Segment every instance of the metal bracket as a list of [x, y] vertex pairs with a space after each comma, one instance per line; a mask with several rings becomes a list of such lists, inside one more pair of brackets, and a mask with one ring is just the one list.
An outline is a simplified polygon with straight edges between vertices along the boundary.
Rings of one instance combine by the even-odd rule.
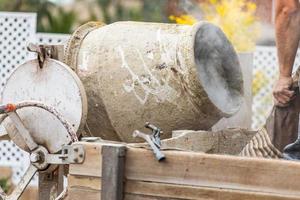
[[48, 154], [45, 158], [46, 162], [49, 164], [79, 164], [84, 162], [85, 157], [85, 153], [83, 145], [75, 144], [73, 145], [67, 145], [62, 147], [62, 149], [61, 154]]
[[58, 58], [58, 51], [55, 47], [54, 45], [36, 45], [32, 43], [30, 43], [27, 47], [28, 51], [37, 53], [37, 60], [38, 58], [40, 68], [43, 68], [44, 63], [47, 58]]
[[34, 43], [30, 43], [27, 47], [28, 51], [37, 53], [37, 60], [38, 58], [40, 68], [44, 68], [43, 67], [44, 62], [47, 57], [50, 57], [51, 52], [45, 48], [41, 47], [43, 46], [32, 44]]
[[62, 147], [61, 153], [57, 154], [49, 154], [46, 148], [42, 146], [40, 146], [30, 154], [30, 162], [40, 170], [44, 170], [50, 165], [57, 165], [74, 164], [78, 164], [83, 163], [83, 162], [85, 158], [85, 152], [83, 146], [78, 144], [74, 144], [72, 145], [67, 145]]

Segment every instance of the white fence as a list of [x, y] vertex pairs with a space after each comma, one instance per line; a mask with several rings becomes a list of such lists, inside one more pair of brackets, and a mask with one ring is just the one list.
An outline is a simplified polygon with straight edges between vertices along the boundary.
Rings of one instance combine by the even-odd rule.
[[[27, 52], [26, 47], [29, 42], [35, 42], [47, 44], [52, 44], [65, 43], [69, 37], [69, 35], [46, 34], [42, 33], [36, 33], [36, 14], [26, 13], [0, 13], [0, 93], [5, 82], [5, 81], [15, 68], [26, 60], [31, 58], [33, 55]], [[259, 46], [254, 53], [254, 67], [253, 71], [254, 79], [253, 90], [254, 94], [253, 101], [253, 128], [257, 128], [264, 124], [267, 116], [272, 106], [272, 96], [271, 94], [272, 86], [277, 77], [278, 72], [277, 68], [276, 51], [275, 47], [261, 47]], [[9, 166], [13, 167], [13, 182], [18, 182], [20, 177], [22, 176], [27, 167], [29, 162], [28, 158], [28, 154], [16, 147], [13, 143], [6, 141], [2, 141], [0, 144], [0, 165]], [[298, 54], [297, 57], [296, 65], [300, 65], [300, 57]], [[36, 184], [35, 180], [32, 184]]]
[[[253, 76], [254, 80], [253, 81], [253, 101], [252, 110], [253, 114], [252, 121], [252, 128], [255, 129], [260, 128], [265, 123], [266, 119], [270, 112], [273, 106], [272, 91], [273, 86], [278, 77], [277, 52], [275, 47], [266, 47], [258, 46], [254, 54], [254, 60]], [[300, 64], [300, 53], [298, 50], [297, 56], [295, 62], [294, 69], [295, 71]]]

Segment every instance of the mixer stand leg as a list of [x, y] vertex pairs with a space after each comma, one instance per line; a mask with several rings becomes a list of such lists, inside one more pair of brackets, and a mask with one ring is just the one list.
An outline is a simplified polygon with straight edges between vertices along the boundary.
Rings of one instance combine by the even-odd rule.
[[50, 173], [40, 172], [39, 173], [39, 200], [50, 200], [54, 199], [63, 191], [64, 187], [64, 166], [62, 165], [63, 166], [59, 166], [58, 169]]

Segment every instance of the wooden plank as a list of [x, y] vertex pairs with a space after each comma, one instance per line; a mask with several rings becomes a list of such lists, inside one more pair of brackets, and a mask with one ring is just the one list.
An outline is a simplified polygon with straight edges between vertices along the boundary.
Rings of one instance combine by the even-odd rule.
[[158, 197], [143, 195], [127, 194], [126, 194], [125, 193], [124, 200], [183, 200], [181, 199], [168, 198]]
[[[163, 151], [168, 158], [163, 162], [157, 162], [153, 156], [151, 151], [139, 148], [127, 148], [125, 168], [126, 186], [126, 199], [130, 198], [141, 199], [198, 199], [198, 195], [206, 197], [213, 200], [229, 199], [236, 200], [245, 199], [254, 200], [285, 199], [290, 200], [299, 199], [300, 193], [299, 189], [300, 181], [300, 163], [285, 161], [236, 157], [230, 156], [212, 155], [200, 153], [173, 151]], [[70, 165], [71, 174], [69, 180], [76, 179], [76, 181], [69, 181], [70, 189], [89, 189], [99, 191], [101, 190], [101, 181], [99, 172], [102, 172], [101, 148], [103, 144], [85, 143], [87, 160], [81, 165]], [[89, 178], [78, 180], [81, 176], [91, 177]], [[139, 195], [144, 195], [143, 198]], [[72, 182], [75, 183], [71, 186]]]
[[258, 159], [228, 156], [212, 155], [199, 153], [172, 151], [164, 151], [167, 158], [164, 162], [157, 162], [153, 156], [152, 152], [144, 149], [132, 148], [128, 148], [126, 156], [126, 160], [125, 175], [128, 180], [146, 181], [163, 183], [195, 186], [204, 187], [212, 187], [224, 189], [269, 193], [281, 195], [289, 195], [300, 196], [299, 186], [300, 184], [300, 163], [276, 160]]
[[123, 190], [124, 176], [125, 154], [126, 150], [126, 146], [122, 145], [104, 145], [102, 148], [102, 156], [103, 154], [102, 161], [103, 159], [102, 166], [102, 188], [101, 199], [108, 200], [123, 200]]
[[68, 177], [68, 188], [79, 188], [97, 190], [101, 190], [101, 178], [97, 177], [84, 176], [70, 175]]
[[179, 185], [159, 183], [148, 182], [136, 181], [127, 181], [125, 189], [125, 200], [151, 200], [157, 199], [168, 200], [172, 199], [181, 200], [196, 200], [194, 199], [203, 200], [259, 200], [296, 200], [300, 198], [298, 196], [284, 195], [279, 195], [267, 193], [246, 191], [234, 190], [218, 188], [200, 187]]
[[97, 177], [101, 177], [102, 175], [102, 158], [101, 151], [102, 145], [99, 143], [94, 143], [80, 142], [77, 144], [81, 144], [84, 145], [85, 151], [85, 159], [83, 164], [71, 164], [69, 170], [69, 174], [74, 175], [80, 175]]
[[[292, 199], [286, 198], [280, 198], [282, 197], [277, 198], [267, 197], [268, 198], [263, 197], [261, 198], [254, 194], [248, 194], [247, 197], [243, 195], [241, 197], [241, 195], [234, 197], [236, 196], [228, 196], [227, 194], [221, 193], [218, 197], [214, 198], [210, 198], [200, 197], [192, 199], [180, 198], [172, 198], [166, 197], [168, 198], [162, 197], [150, 196], [144, 195], [126, 194], [125, 195], [124, 200], [292, 200]], [[294, 199], [293, 200], [297, 200], [300, 198], [292, 198]]]
[[72, 188], [68, 190], [68, 195], [66, 199], [67, 200], [101, 200], [101, 191], [97, 190], [88, 189], [82, 188]]

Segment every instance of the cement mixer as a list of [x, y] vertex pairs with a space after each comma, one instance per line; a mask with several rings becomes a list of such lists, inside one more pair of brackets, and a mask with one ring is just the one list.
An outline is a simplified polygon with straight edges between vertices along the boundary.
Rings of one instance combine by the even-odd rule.
[[[93, 22], [84, 25], [77, 29], [69, 40], [63, 59], [65, 64], [75, 71], [79, 78], [70, 86], [71, 81], [65, 80], [62, 70], [54, 71], [42, 68], [38, 70], [33, 69], [37, 61], [28, 62], [15, 72], [15, 76], [11, 77], [5, 87], [1, 99], [3, 104], [31, 100], [36, 100], [56, 108], [65, 116], [69, 116], [70, 122], [79, 134], [101, 137], [101, 139], [128, 142], [141, 142], [131, 135], [135, 129], [144, 130], [144, 123], [151, 122], [163, 130], [162, 138], [170, 138], [172, 130], [209, 130], [220, 118], [232, 116], [238, 111], [243, 100], [243, 79], [237, 55], [229, 41], [219, 28], [207, 22], [201, 22], [192, 26], [169, 24], [134, 22], [119, 22], [108, 25]], [[35, 119], [49, 121], [49, 117], [44, 119], [39, 117], [41, 113], [39, 112], [28, 120], [28, 127], [31, 120]], [[44, 133], [49, 136], [58, 129], [51, 129], [46, 125]], [[15, 131], [9, 123], [4, 123], [9, 132]], [[49, 65], [65, 65], [54, 60]], [[83, 85], [80, 90], [75, 90], [76, 83]], [[51, 84], [57, 85], [51, 91], [49, 88]], [[71, 96], [72, 89], [76, 95]], [[27, 117], [33, 115], [28, 112]], [[74, 73], [71, 77], [77, 77]]]
[[[81, 146], [71, 143], [78, 141], [78, 136], [83, 135], [97, 136], [102, 139], [120, 141], [129, 143], [142, 141], [132, 136], [135, 129], [143, 130], [145, 122], [152, 122], [146, 125], [154, 132], [155, 141], [149, 140], [150, 144], [159, 146], [161, 130], [163, 138], [170, 138], [172, 130], [207, 130], [221, 118], [234, 115], [239, 109], [242, 102], [243, 90], [243, 81], [238, 59], [233, 47], [220, 29], [214, 25], [204, 22], [191, 26], [168, 24], [131, 22], [120, 22], [109, 25], [105, 25], [97, 23], [89, 23], [76, 30], [68, 44], [63, 58], [64, 63], [60, 61], [53, 46], [44, 46], [30, 45], [29, 50], [37, 53], [37, 59], [31, 60], [17, 67], [7, 81], [1, 94], [0, 103], [0, 123], [6, 128], [9, 138], [22, 149], [30, 153], [30, 166], [24, 176], [11, 195], [6, 195], [0, 190], [0, 199], [18, 199], [36, 172], [53, 172], [56, 166], [84, 162], [85, 153]], [[163, 154], [157, 155], [158, 160], [164, 158]]]
[[65, 55], [65, 63], [75, 71], [83, 83], [87, 92], [89, 109], [86, 126], [87, 134], [94, 136], [98, 136], [104, 139], [128, 142], [137, 142], [132, 136], [133, 129], [143, 129], [145, 122], [152, 122], [164, 130], [163, 138], [170, 137], [172, 130], [178, 129], [199, 130], [209, 130], [219, 119], [233, 115], [238, 111], [242, 102], [243, 88], [243, 81], [238, 58], [230, 42], [219, 28], [206, 22], [201, 22], [193, 26], [169, 24], [132, 22], [119, 22], [108, 25], [89, 23], [79, 28], [70, 39]]

